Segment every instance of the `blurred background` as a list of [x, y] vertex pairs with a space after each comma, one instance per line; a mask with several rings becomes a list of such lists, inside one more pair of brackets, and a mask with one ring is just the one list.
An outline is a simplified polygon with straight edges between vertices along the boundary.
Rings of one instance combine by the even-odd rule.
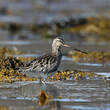
[[[110, 110], [110, 0], [0, 0], [0, 110], [35, 110], [39, 109], [44, 110], [94, 110]], [[51, 45], [53, 38], [58, 36], [63, 37], [67, 43], [74, 47], [82, 50], [88, 52], [87, 56], [69, 49], [64, 49], [63, 51], [64, 55], [62, 61], [62, 63], [59, 69], [60, 72], [57, 72], [55, 76], [49, 79], [48, 87], [43, 92], [41, 87], [36, 80], [37, 80], [32, 74], [26, 73], [26, 75], [23, 73], [17, 74], [19, 73], [15, 70], [16, 66], [20, 66], [23, 65], [23, 62], [29, 62], [43, 53], [47, 52], [51, 50]]]
[[[98, 44], [95, 42], [104, 42], [110, 40], [109, 33], [109, 27], [110, 21], [109, 22], [110, 13], [110, 9], [109, 11], [110, 5], [110, 1], [108, 0], [88, 0], [67, 0], [69, 1], [63, 0], [33, 0], [4, 0], [0, 0], [0, 45], [22, 45], [39, 43], [45, 45], [45, 43], [51, 40], [45, 41], [47, 39], [51, 39], [61, 34], [62, 33], [64, 33], [64, 37], [67, 41], [71, 41], [74, 42], [80, 46], [80, 44], [84, 44], [86, 41], [86, 46], [89, 42], [89, 44]], [[36, 50], [40, 50], [42, 51], [42, 47], [40, 46], [41, 48], [36, 48]], [[23, 51], [25, 51], [24, 47], [23, 46]], [[95, 50], [90, 48], [89, 48], [91, 50]], [[14, 41], [12, 42], [9, 41]]]
[[[62, 31], [64, 32], [68, 30], [67, 29], [73, 28], [76, 26], [83, 25], [88, 23], [88, 18], [92, 17], [96, 18], [97, 17], [98, 18], [102, 16], [107, 18], [110, 16], [109, 11], [110, 5], [110, 1], [108, 0], [99, 0], [101, 1], [92, 0], [90, 1], [86, 0], [80, 1], [82, 0], [67, 0], [69, 1], [63, 0], [38, 0], [19, 0], [21, 1], [13, 0], [0, 0], [0, 39], [2, 40], [6, 40], [8, 36], [9, 41], [10, 40], [15, 39], [15, 40], [22, 39], [27, 39], [31, 40], [34, 39], [38, 37], [48, 37], [52, 35], [56, 34]], [[42, 31], [41, 33], [38, 31]], [[62, 29], [63, 27], [63, 30], [59, 30]], [[45, 35], [40, 35], [43, 34]], [[73, 37], [76, 35], [72, 36]]]

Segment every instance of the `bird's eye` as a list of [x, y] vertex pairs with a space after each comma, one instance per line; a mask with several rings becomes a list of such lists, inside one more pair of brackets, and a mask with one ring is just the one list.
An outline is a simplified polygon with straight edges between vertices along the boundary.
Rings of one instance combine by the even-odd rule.
[[64, 40], [62, 39], [57, 39], [57, 43], [58, 42], [62, 44], [64, 44]]

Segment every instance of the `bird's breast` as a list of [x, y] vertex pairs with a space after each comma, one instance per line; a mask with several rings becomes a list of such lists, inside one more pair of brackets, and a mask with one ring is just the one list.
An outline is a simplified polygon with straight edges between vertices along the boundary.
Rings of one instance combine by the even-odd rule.
[[54, 64], [52, 64], [48, 71], [48, 73], [51, 73], [57, 71], [61, 63], [62, 56], [58, 56], [57, 58], [56, 56], [56, 60]]

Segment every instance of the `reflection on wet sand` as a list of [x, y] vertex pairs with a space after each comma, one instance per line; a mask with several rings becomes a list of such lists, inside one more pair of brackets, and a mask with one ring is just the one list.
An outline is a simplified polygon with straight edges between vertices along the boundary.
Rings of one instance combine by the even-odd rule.
[[39, 97], [39, 101], [38, 101], [40, 106], [43, 106], [48, 104], [49, 102], [49, 95], [43, 90], [42, 90], [39, 96], [37, 97]]
[[[47, 86], [45, 87], [37, 83], [39, 82], [36, 81], [30, 82], [24, 82], [14, 83], [6, 86], [7, 88], [8, 89], [3, 89], [4, 85], [0, 90], [0, 106], [3, 106], [7, 108], [6, 110], [8, 110], [8, 108], [11, 110], [69, 110], [73, 109], [78, 110], [85, 110], [85, 108], [89, 108], [92, 110], [95, 106], [95, 110], [97, 110], [97, 106], [99, 106], [99, 110], [100, 109], [105, 106], [105, 108], [110, 108], [109, 104], [110, 100], [110, 80], [107, 80], [105, 83], [104, 80], [83, 80], [81, 81], [65, 81], [51, 82], [47, 82]], [[8, 88], [9, 86], [9, 90]], [[13, 90], [12, 88], [13, 86]]]
[[[54, 97], [53, 96], [49, 96], [46, 92], [46, 91], [43, 90], [42, 92], [41, 90], [41, 94], [39, 96], [39, 101], [38, 101], [40, 106], [43, 106], [48, 105], [48, 109], [51, 110], [61, 110], [61, 102], [59, 101], [54, 101], [50, 100]], [[54, 88], [54, 90], [53, 93], [55, 90]]]
[[[51, 99], [55, 98], [59, 96], [59, 93], [57, 88], [51, 85], [48, 85], [45, 91], [43, 90], [42, 90], [40, 95], [39, 96], [39, 103], [42, 107], [43, 106], [47, 105], [49, 110], [61, 110], [61, 102], [59, 101], [52, 101]], [[48, 94], [47, 95], [47, 93], [48, 93]], [[53, 96], [52, 97], [52, 95], [53, 95]]]
[[20, 88], [21, 96], [25, 98], [25, 97], [29, 97], [30, 99], [35, 101], [36, 100], [40, 106], [41, 109], [44, 105], [47, 109], [48, 107], [48, 110], [61, 110], [61, 105], [60, 101], [53, 101], [53, 99], [58, 97], [60, 94], [59, 90], [57, 90], [59, 89], [54, 86], [55, 85], [47, 84], [45, 88], [44, 85], [40, 85], [40, 84], [33, 83], [33, 84], [26, 85]]

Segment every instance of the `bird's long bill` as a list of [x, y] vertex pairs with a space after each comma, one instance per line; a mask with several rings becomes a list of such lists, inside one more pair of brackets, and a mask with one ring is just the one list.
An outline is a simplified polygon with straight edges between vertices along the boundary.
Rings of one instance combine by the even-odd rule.
[[85, 54], [89, 54], [87, 52], [80, 50], [76, 48], [74, 48], [74, 50]]
[[64, 44], [63, 46], [71, 48], [71, 46], [67, 44]]
[[62, 46], [68, 47], [76, 51], [86, 54], [89, 54], [87, 52], [76, 48], [71, 48], [73, 47], [67, 44], [65, 44]]

